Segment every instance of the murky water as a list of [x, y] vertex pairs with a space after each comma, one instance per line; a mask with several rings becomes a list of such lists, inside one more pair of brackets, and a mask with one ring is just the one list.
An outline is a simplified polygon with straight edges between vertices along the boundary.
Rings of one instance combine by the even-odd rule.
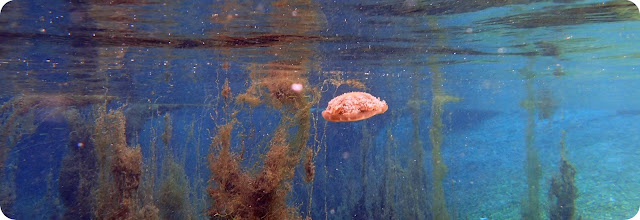
[[[22, 219], [498, 219], [630, 219], [640, 207], [639, 154], [640, 132], [640, 53], [637, 49], [640, 32], [639, 9], [629, 1], [371, 1], [76, 1], [16, 1], [9, 2], [0, 13], [0, 208], [9, 218]], [[364, 120], [349, 122], [328, 122], [321, 115], [332, 98], [349, 91], [364, 91], [387, 102], [388, 111]]]

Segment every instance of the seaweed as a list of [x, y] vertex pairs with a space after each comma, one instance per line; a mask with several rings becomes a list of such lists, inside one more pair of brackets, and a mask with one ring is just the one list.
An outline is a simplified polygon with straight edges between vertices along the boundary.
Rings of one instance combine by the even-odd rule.
[[542, 175], [541, 165], [538, 156], [538, 150], [534, 145], [534, 141], [536, 122], [536, 102], [533, 84], [536, 74], [527, 69], [522, 69], [521, 74], [525, 79], [526, 93], [527, 95], [521, 104], [527, 112], [527, 123], [525, 131], [525, 146], [526, 158], [524, 168], [526, 174], [527, 188], [526, 198], [523, 199], [521, 205], [521, 217], [524, 219], [530, 219], [534, 220], [538, 219], [542, 219], [539, 194], [540, 186], [540, 179]]
[[91, 193], [96, 185], [96, 161], [95, 148], [91, 140], [91, 129], [94, 125], [92, 121], [80, 114], [78, 110], [74, 108], [65, 113], [65, 117], [71, 129], [67, 146], [71, 152], [63, 159], [60, 173], [58, 179], [58, 191], [65, 209], [63, 218], [68, 219], [72, 218], [77, 219], [89, 219], [94, 218], [92, 210], [94, 203], [93, 198]]
[[[14, 164], [7, 163], [7, 159], [13, 147], [26, 135], [33, 134], [43, 121], [49, 120], [58, 116], [63, 116], [71, 124], [77, 115], [77, 108], [88, 106], [98, 103], [107, 103], [115, 98], [114, 96], [96, 95], [51, 94], [26, 94], [16, 96], [4, 103], [0, 107], [0, 183], [3, 185], [0, 188], [0, 206], [7, 215], [12, 216], [15, 210], [13, 205], [16, 198], [15, 191], [14, 175], [13, 171], [17, 168]], [[76, 126], [76, 131], [82, 129]], [[77, 135], [78, 139], [83, 135]], [[88, 136], [84, 135], [84, 139]]]
[[175, 161], [174, 151], [171, 147], [171, 141], [173, 130], [173, 126], [171, 114], [166, 112], [163, 118], [164, 122], [164, 129], [161, 138], [164, 145], [164, 152], [167, 154], [163, 160], [162, 169], [162, 181], [157, 192], [157, 199], [156, 204], [159, 211], [159, 215], [161, 219], [189, 219], [190, 215], [187, 208], [189, 191], [187, 178], [185, 175], [184, 167]]
[[[309, 182], [313, 180], [315, 166], [313, 164], [313, 152], [305, 146], [309, 138], [310, 120], [310, 107], [317, 102], [317, 98], [308, 101], [303, 92], [296, 92], [294, 96], [276, 94], [283, 91], [293, 92], [289, 86], [280, 79], [275, 81], [255, 79], [257, 83], [248, 88], [245, 95], [264, 98], [271, 107], [281, 110], [282, 115], [281, 122], [268, 144], [268, 148], [261, 168], [253, 170], [247, 170], [243, 168], [242, 163], [245, 159], [242, 155], [232, 150], [233, 129], [239, 122], [236, 117], [238, 110], [227, 115], [226, 123], [218, 126], [210, 146], [209, 165], [212, 174], [211, 179], [212, 184], [209, 189], [209, 195], [214, 200], [208, 214], [212, 219], [233, 219], [237, 218], [248, 219], [264, 218], [269, 219], [298, 219], [302, 217], [286, 204], [286, 197], [291, 190], [291, 182], [294, 176], [295, 169], [301, 160], [305, 160], [304, 168], [305, 178]], [[277, 71], [254, 70], [272, 76], [276, 76], [282, 74]], [[276, 84], [263, 84], [266, 82], [271, 82]], [[307, 89], [313, 95], [313, 89]], [[237, 102], [243, 104], [238, 97]], [[292, 138], [288, 137], [293, 132]], [[265, 89], [270, 93], [264, 93]], [[261, 99], [259, 103], [264, 103]], [[306, 153], [302, 154], [306, 148]]]
[[392, 132], [391, 126], [388, 126], [386, 130], [386, 144], [385, 142], [383, 157], [384, 155], [384, 165], [380, 188], [381, 202], [380, 200], [381, 219], [397, 219], [393, 217], [395, 217], [396, 211], [395, 212], [396, 207], [394, 199], [396, 195], [394, 188], [396, 182], [397, 176], [394, 175], [393, 168], [393, 161], [391, 153], [397, 146], [394, 139]]
[[149, 204], [140, 209], [137, 193], [142, 173], [142, 155], [139, 147], [128, 147], [125, 132], [125, 118], [122, 109], [112, 110], [107, 113], [106, 106], [98, 108], [93, 139], [96, 152], [98, 172], [98, 184], [95, 193], [95, 216], [100, 219], [136, 219], [143, 215], [155, 218], [155, 208]]
[[551, 180], [548, 196], [551, 206], [549, 212], [550, 219], [567, 220], [572, 220], [576, 219], [575, 213], [576, 207], [575, 202], [578, 196], [578, 190], [574, 183], [575, 181], [576, 169], [568, 160], [566, 156], [565, 137], [564, 131], [560, 145], [561, 147], [561, 163], [559, 167], [559, 171]]
[[311, 148], [307, 148], [304, 164], [304, 175], [305, 173], [304, 179], [306, 183], [309, 183], [313, 181], [315, 176], [315, 167], [316, 169], [314, 162], [314, 153], [312, 149]]
[[166, 159], [163, 165], [163, 180], [160, 184], [160, 187], [158, 191], [158, 199], [156, 204], [158, 208], [161, 219], [189, 219], [187, 210], [188, 182], [184, 173], [184, 168], [170, 157]]
[[164, 130], [161, 136], [162, 141], [165, 147], [165, 150], [168, 151], [169, 147], [170, 139], [171, 141], [173, 127], [172, 124], [171, 116], [167, 111], [164, 116]]
[[354, 206], [352, 208], [352, 213], [353, 219], [369, 219], [374, 215], [372, 215], [370, 207], [367, 206], [369, 200], [374, 200], [376, 199], [366, 195], [370, 192], [368, 192], [369, 182], [368, 178], [367, 171], [369, 167], [367, 160], [372, 143], [373, 138], [367, 126], [367, 123], [364, 123], [362, 127], [362, 137], [360, 143], [360, 147], [362, 151], [361, 156], [361, 192], [359, 193], [355, 192], [360, 195]]
[[[431, 113], [431, 118], [432, 124], [429, 132], [432, 148], [432, 155], [433, 179], [433, 185], [431, 203], [431, 212], [433, 219], [440, 220], [449, 220], [451, 218], [446, 205], [446, 201], [443, 183], [445, 177], [448, 169], [442, 157], [441, 150], [443, 139], [443, 128], [442, 115], [444, 111], [444, 105], [449, 102], [456, 102], [460, 100], [460, 98], [447, 95], [443, 88], [445, 78], [441, 72], [438, 65], [432, 64], [430, 67], [430, 71], [432, 75], [431, 89], [433, 94], [432, 98]], [[428, 20], [431, 27], [437, 27], [437, 22], [434, 17]], [[443, 45], [442, 38], [439, 38], [438, 44]]]
[[286, 133], [284, 129], [279, 129], [270, 145], [270, 149], [267, 153], [262, 170], [257, 175], [252, 176], [242, 169], [240, 157], [231, 151], [231, 131], [238, 120], [232, 120], [228, 123], [218, 127], [216, 136], [212, 140], [213, 153], [209, 155], [209, 164], [212, 174], [211, 181], [215, 183], [209, 190], [209, 194], [214, 200], [208, 214], [213, 219], [292, 219], [299, 218], [286, 204], [286, 196], [291, 187], [289, 181], [293, 176], [295, 167], [290, 164], [295, 164], [296, 158], [289, 157], [289, 145], [285, 143]]
[[[295, 84], [306, 85], [306, 81], [300, 78], [300, 73], [305, 72], [303, 64], [296, 61], [274, 61], [269, 63], [260, 65], [254, 64], [249, 67], [253, 81], [251, 85], [245, 93], [239, 94], [236, 98], [239, 104], [248, 103], [251, 107], [255, 107], [265, 102], [276, 109], [286, 108], [293, 109], [303, 109], [307, 103], [304, 96], [304, 92], [294, 90], [291, 85]], [[230, 97], [230, 94], [222, 93], [223, 97]], [[224, 88], [222, 91], [225, 92]]]
[[[211, 141], [209, 158], [209, 168], [212, 173], [208, 193], [213, 202], [207, 213], [211, 219], [302, 219], [296, 208], [287, 206], [286, 199], [291, 190], [296, 168], [301, 165], [304, 180], [308, 183], [312, 182], [315, 176], [314, 153], [312, 148], [307, 146], [310, 136], [312, 116], [311, 107], [319, 101], [320, 93], [308, 83], [307, 74], [313, 66], [311, 60], [313, 52], [307, 45], [297, 43], [303, 40], [312, 40], [317, 38], [306, 34], [312, 29], [321, 30], [323, 16], [311, 2], [304, 2], [304, 7], [296, 7], [299, 3], [279, 1], [272, 3], [273, 10], [290, 13], [294, 11], [306, 14], [281, 26], [281, 17], [266, 17], [267, 22], [272, 22], [275, 30], [285, 34], [268, 34], [252, 37], [232, 37], [233, 31], [221, 32], [221, 39], [235, 47], [265, 45], [267, 53], [274, 54], [274, 59], [264, 63], [252, 63], [247, 65], [249, 78], [246, 90], [234, 96], [226, 78], [220, 92], [219, 101], [223, 101], [221, 117], [216, 113], [214, 120], [223, 122], [216, 126], [215, 134]], [[280, 117], [280, 122], [273, 132], [263, 140], [256, 140], [253, 122], [243, 125], [237, 115], [250, 117], [253, 109], [262, 105], [278, 112]], [[231, 15], [221, 16], [213, 16], [214, 22], [226, 26], [233, 26], [235, 21]], [[220, 5], [222, 14], [226, 13], [227, 8], [237, 8], [236, 3], [229, 2]], [[224, 71], [228, 71], [231, 66], [226, 59], [221, 66]], [[236, 109], [230, 110], [230, 100], [235, 100]], [[235, 146], [232, 142], [236, 136], [241, 142]], [[256, 143], [253, 147], [245, 143]], [[233, 128], [238, 128], [238, 132], [234, 133]], [[254, 166], [245, 165], [254, 162]], [[252, 151], [244, 151], [250, 147]], [[309, 207], [307, 215], [311, 215]], [[245, 129], [250, 130], [245, 134]]]

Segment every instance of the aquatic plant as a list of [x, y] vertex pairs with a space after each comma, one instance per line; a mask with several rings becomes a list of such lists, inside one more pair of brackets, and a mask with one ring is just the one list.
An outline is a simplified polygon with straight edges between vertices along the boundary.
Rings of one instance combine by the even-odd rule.
[[[301, 73], [305, 72], [303, 63], [298, 63], [295, 61], [276, 61], [265, 64], [252, 64], [249, 68], [251, 72], [250, 76], [253, 80], [251, 85], [247, 89], [245, 93], [239, 94], [236, 98], [239, 104], [248, 104], [252, 107], [256, 107], [264, 102], [276, 109], [279, 109], [284, 107], [288, 108], [297, 109], [303, 108], [306, 102], [304, 96], [304, 92], [292, 90], [292, 84], [299, 84], [306, 88], [308, 84], [305, 79], [300, 77]], [[223, 98], [226, 93], [223, 93]]]
[[[115, 98], [111, 96], [59, 94], [30, 94], [28, 95], [19, 95], [4, 103], [0, 108], [0, 121], [2, 126], [0, 128], [0, 172], [4, 172], [4, 162], [10, 150], [20, 139], [23, 135], [30, 134], [37, 128], [42, 121], [54, 115], [62, 115], [66, 111], [73, 108], [77, 108], [98, 103], [105, 103]], [[40, 118], [36, 118], [35, 112], [42, 109], [51, 110]]]
[[521, 214], [523, 219], [541, 219], [541, 215], [539, 193], [541, 173], [540, 163], [538, 158], [537, 151], [527, 147], [526, 153], [525, 168], [527, 180], [527, 191], [526, 198], [522, 201]]
[[304, 160], [304, 172], [305, 174], [304, 179], [306, 183], [309, 183], [313, 181], [315, 176], [315, 167], [316, 169], [314, 162], [314, 152], [311, 148], [307, 148]]
[[336, 90], [343, 85], [346, 85], [354, 88], [360, 90], [364, 90], [367, 88], [365, 84], [358, 79], [343, 79], [343, 74], [344, 76], [346, 72], [333, 70], [334, 71], [327, 71], [325, 75], [326, 78], [325, 83], [328, 83], [332, 85], [336, 88]]
[[156, 204], [159, 211], [159, 215], [161, 219], [190, 219], [194, 217], [188, 211], [188, 205], [189, 186], [183, 165], [176, 162], [173, 149], [171, 147], [171, 141], [173, 130], [173, 126], [171, 114], [167, 112], [163, 118], [164, 129], [161, 135], [161, 139], [164, 145], [164, 153], [165, 153], [162, 166], [162, 179], [159, 184], [159, 188], [156, 192], [157, 198]]
[[575, 201], [578, 196], [578, 190], [574, 183], [575, 181], [576, 169], [568, 160], [566, 156], [565, 136], [565, 132], [563, 132], [562, 139], [560, 144], [561, 148], [561, 162], [558, 173], [552, 178], [548, 195], [551, 206], [549, 212], [550, 219], [567, 220], [571, 220], [576, 219], [575, 213], [576, 207]]
[[230, 122], [217, 128], [217, 133], [211, 142], [214, 153], [209, 155], [209, 164], [212, 174], [211, 180], [216, 184], [209, 188], [209, 194], [214, 201], [208, 215], [214, 219], [258, 219], [262, 218], [273, 219], [289, 219], [298, 218], [293, 210], [287, 208], [285, 199], [291, 185], [286, 181], [293, 177], [294, 169], [289, 164], [295, 163], [295, 158], [288, 157], [288, 149], [289, 145], [285, 143], [286, 131], [280, 129], [270, 143], [270, 149], [264, 162], [264, 166], [260, 172], [253, 177], [243, 170], [240, 163], [242, 159], [236, 154], [231, 151], [231, 132], [237, 121], [232, 119]]
[[[306, 74], [314, 67], [310, 57], [315, 53], [307, 45], [296, 43], [301, 40], [317, 39], [317, 37], [308, 35], [310, 30], [321, 30], [323, 16], [315, 5], [308, 1], [297, 2], [279, 1], [272, 3], [272, 10], [289, 13], [293, 11], [305, 14], [283, 24], [283, 17], [265, 17], [266, 22], [271, 22], [273, 30], [283, 34], [268, 34], [246, 37], [232, 37], [235, 19], [222, 19], [216, 16], [213, 21], [230, 28], [221, 37], [216, 34], [216, 38], [236, 47], [240, 46], [263, 45], [268, 54], [277, 54], [272, 61], [264, 63], [253, 63], [246, 65], [249, 72], [248, 88], [234, 97], [226, 79], [220, 94], [224, 102], [221, 115], [216, 110], [216, 121], [223, 121], [217, 127], [210, 146], [209, 165], [212, 175], [210, 180], [209, 195], [213, 202], [207, 214], [212, 218], [232, 219], [243, 218], [291, 219], [301, 218], [295, 209], [287, 206], [286, 197], [291, 190], [291, 183], [294, 177], [295, 169], [304, 159], [303, 172], [306, 180], [312, 181], [315, 174], [313, 160], [314, 152], [306, 145], [310, 138], [311, 120], [311, 107], [319, 101], [320, 93], [309, 84]], [[252, 121], [243, 126], [237, 114], [251, 114], [253, 109], [264, 104], [279, 113], [280, 123], [267, 140], [254, 140], [257, 146], [246, 146], [244, 137], [254, 138]], [[253, 169], [243, 167], [242, 162], [252, 161], [251, 156], [259, 157]], [[234, 2], [220, 4], [221, 13], [227, 13], [226, 7], [237, 7]], [[235, 146], [231, 143], [234, 136], [242, 139], [240, 146]], [[251, 155], [244, 155], [245, 147], [252, 147]], [[222, 66], [225, 71], [230, 68], [229, 62], [225, 61]], [[230, 100], [234, 100], [236, 109], [232, 109]], [[233, 128], [238, 128], [238, 132], [234, 135]], [[263, 154], [259, 151], [266, 148], [267, 152]], [[240, 147], [235, 152], [231, 147]], [[240, 11], [249, 8], [238, 7]], [[243, 133], [245, 129], [249, 130], [248, 134]], [[310, 208], [306, 214], [310, 215]]]
[[93, 120], [90, 119], [91, 115], [83, 115], [77, 109], [73, 108], [65, 112], [65, 118], [71, 131], [69, 134], [67, 147], [70, 153], [63, 158], [61, 168], [58, 179], [58, 191], [64, 207], [63, 218], [68, 219], [72, 218], [83, 219], [89, 219], [93, 217], [93, 211], [92, 209], [94, 204], [92, 192], [97, 183], [96, 180], [97, 174], [95, 149], [91, 137], [94, 125]]
[[[432, 74], [432, 80], [431, 85], [432, 93], [431, 118], [432, 124], [429, 133], [432, 149], [433, 184], [431, 206], [432, 218], [438, 220], [447, 220], [451, 219], [450, 215], [447, 209], [443, 181], [448, 169], [441, 155], [441, 148], [443, 141], [443, 128], [442, 115], [444, 111], [444, 105], [449, 102], [456, 102], [460, 100], [460, 98], [447, 95], [443, 89], [444, 79], [443, 74], [441, 73], [438, 65], [432, 64], [429, 69]], [[435, 18], [430, 18], [429, 21], [430, 26], [436, 28], [437, 26]], [[442, 36], [438, 39], [438, 44], [444, 45]]]
[[142, 173], [142, 155], [139, 147], [129, 147], [127, 144], [125, 130], [125, 118], [122, 109], [112, 110], [107, 113], [106, 106], [102, 106], [97, 111], [97, 118], [95, 124], [95, 130], [93, 139], [96, 152], [98, 172], [98, 184], [95, 193], [95, 205], [94, 209], [96, 217], [102, 219], [136, 219], [140, 216], [153, 216], [157, 215], [156, 208], [150, 205], [139, 207], [140, 202], [137, 197], [137, 191], [140, 184], [140, 180]]
[[[394, 201], [396, 194], [396, 189], [395, 191], [397, 177], [397, 173], [393, 172], [396, 165], [393, 160], [391, 152], [397, 148], [392, 132], [391, 126], [388, 126], [386, 130], [386, 141], [385, 145], [383, 149], [384, 167], [382, 172], [380, 190], [379, 188], [381, 199], [379, 207], [382, 213], [380, 215], [382, 219], [397, 219], [396, 214], [396, 202]], [[398, 206], [402, 207], [398, 203], [397, 207]]]
[[[163, 132], [161, 136], [162, 141], [165, 147], [165, 151], [169, 151], [169, 144], [172, 136], [173, 130], [172, 122], [170, 113], [166, 112], [164, 116], [164, 128]], [[169, 153], [171, 156], [170, 152], [166, 152]]]
[[[214, 200], [208, 214], [211, 218], [231, 219], [235, 218], [252, 219], [262, 218], [273, 219], [292, 219], [301, 218], [294, 208], [287, 207], [286, 198], [291, 189], [291, 181], [294, 177], [295, 169], [301, 160], [305, 160], [303, 169], [305, 173], [305, 180], [312, 181], [314, 176], [313, 151], [305, 147], [310, 135], [310, 107], [317, 102], [318, 98], [309, 99], [303, 94], [311, 94], [311, 97], [318, 97], [314, 89], [305, 89], [306, 92], [292, 91], [291, 84], [285, 85], [281, 79], [265, 80], [254, 78], [255, 83], [236, 99], [236, 103], [249, 105], [266, 103], [262, 100], [267, 100], [268, 105], [281, 111], [281, 121], [268, 143], [268, 151], [263, 159], [262, 166], [252, 170], [245, 170], [241, 163], [245, 158], [232, 150], [232, 130], [239, 122], [236, 116], [239, 111], [227, 112], [225, 120], [226, 124], [218, 125], [210, 146], [209, 167], [212, 173], [211, 180], [212, 184], [209, 188], [209, 195]], [[254, 70], [269, 76], [284, 76], [282, 72], [266, 70]], [[239, 98], [243, 95], [258, 98], [259, 103], [248, 103]], [[264, 84], [269, 81], [276, 84]], [[288, 93], [297, 93], [289, 97]], [[258, 77], [263, 77], [263, 75], [252, 75]]]
[[538, 98], [536, 102], [536, 107], [538, 111], [539, 118], [542, 119], [550, 119], [554, 114], [557, 111], [558, 107], [557, 101], [554, 99], [554, 95], [551, 93], [553, 92], [548, 89], [542, 89], [539, 93]]
[[526, 91], [527, 97], [523, 100], [522, 105], [527, 111], [527, 124], [525, 132], [525, 145], [526, 157], [524, 167], [527, 183], [527, 191], [526, 198], [522, 200], [521, 209], [521, 217], [524, 219], [533, 219], [531, 220], [542, 219], [541, 214], [539, 194], [540, 186], [540, 179], [542, 174], [541, 167], [538, 157], [538, 152], [534, 144], [534, 139], [536, 123], [536, 119], [535, 115], [536, 111], [536, 100], [534, 95], [533, 80], [535, 73], [533, 73], [527, 69], [521, 71], [521, 73], [526, 80]]
[[360, 196], [353, 196], [351, 200], [356, 200], [354, 205], [351, 207], [351, 217], [358, 219], [368, 219], [373, 217], [372, 209], [368, 204], [375, 202], [376, 198], [369, 196], [368, 187], [373, 184], [369, 182], [369, 178], [367, 174], [369, 167], [367, 159], [369, 155], [370, 149], [373, 145], [372, 140], [373, 138], [367, 125], [365, 122], [362, 127], [362, 137], [360, 142], [361, 154], [361, 162], [360, 160], [361, 168], [361, 185], [361, 189], [354, 193]]
[[[412, 129], [410, 147], [411, 155], [408, 159], [410, 163], [407, 168], [407, 171], [409, 179], [407, 186], [401, 190], [401, 194], [410, 195], [406, 198], [406, 203], [399, 206], [402, 208], [401, 215], [403, 218], [414, 219], [422, 219], [429, 215], [427, 208], [431, 206], [427, 193], [424, 189], [427, 185], [427, 176], [425, 168], [424, 155], [424, 143], [422, 140], [422, 132], [420, 123], [422, 120], [422, 109], [420, 105], [423, 101], [420, 96], [422, 93], [421, 88], [417, 81], [412, 81], [412, 94], [408, 104], [411, 118]], [[414, 72], [417, 78], [418, 72]]]
[[88, 106], [98, 103], [107, 103], [115, 98], [113, 96], [95, 95], [50, 94], [25, 94], [16, 96], [4, 103], [0, 107], [0, 181], [2, 185], [0, 188], [0, 207], [3, 207], [3, 212], [11, 216], [14, 210], [13, 205], [15, 198], [15, 187], [13, 170], [15, 166], [6, 163], [7, 158], [13, 147], [21, 140], [23, 136], [31, 134], [39, 127], [41, 123], [54, 117], [62, 117], [66, 118], [68, 122], [72, 124], [74, 119], [77, 115], [77, 108]]
[[160, 212], [159, 213], [161, 219], [189, 219], [187, 216], [189, 215], [187, 207], [188, 201], [189, 187], [188, 182], [184, 173], [184, 168], [179, 164], [174, 161], [172, 157], [170, 157], [165, 159], [162, 167], [163, 171], [163, 177], [157, 193], [158, 195], [156, 204]]
[[225, 82], [224, 83], [221, 91], [221, 95], [224, 99], [225, 101], [230, 100], [228, 99], [233, 96], [232, 95], [231, 89], [229, 85], [229, 81], [228, 78], [225, 78]]

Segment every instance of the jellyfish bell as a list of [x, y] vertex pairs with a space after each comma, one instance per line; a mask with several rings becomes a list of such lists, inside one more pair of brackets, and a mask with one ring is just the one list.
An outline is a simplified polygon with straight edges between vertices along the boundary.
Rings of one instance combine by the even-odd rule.
[[328, 104], [327, 109], [322, 112], [322, 116], [326, 120], [334, 122], [346, 122], [357, 121], [367, 119], [375, 115], [385, 113], [388, 108], [386, 102], [367, 93], [363, 92], [349, 92], [333, 98]]

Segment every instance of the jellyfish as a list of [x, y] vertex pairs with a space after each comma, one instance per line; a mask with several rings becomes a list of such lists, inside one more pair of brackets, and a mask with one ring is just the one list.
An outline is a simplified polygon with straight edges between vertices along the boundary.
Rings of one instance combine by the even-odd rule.
[[386, 102], [367, 93], [363, 92], [349, 92], [333, 98], [328, 104], [327, 109], [322, 112], [322, 116], [326, 120], [334, 122], [347, 122], [363, 120], [378, 114], [381, 114], [387, 111], [388, 107]]

